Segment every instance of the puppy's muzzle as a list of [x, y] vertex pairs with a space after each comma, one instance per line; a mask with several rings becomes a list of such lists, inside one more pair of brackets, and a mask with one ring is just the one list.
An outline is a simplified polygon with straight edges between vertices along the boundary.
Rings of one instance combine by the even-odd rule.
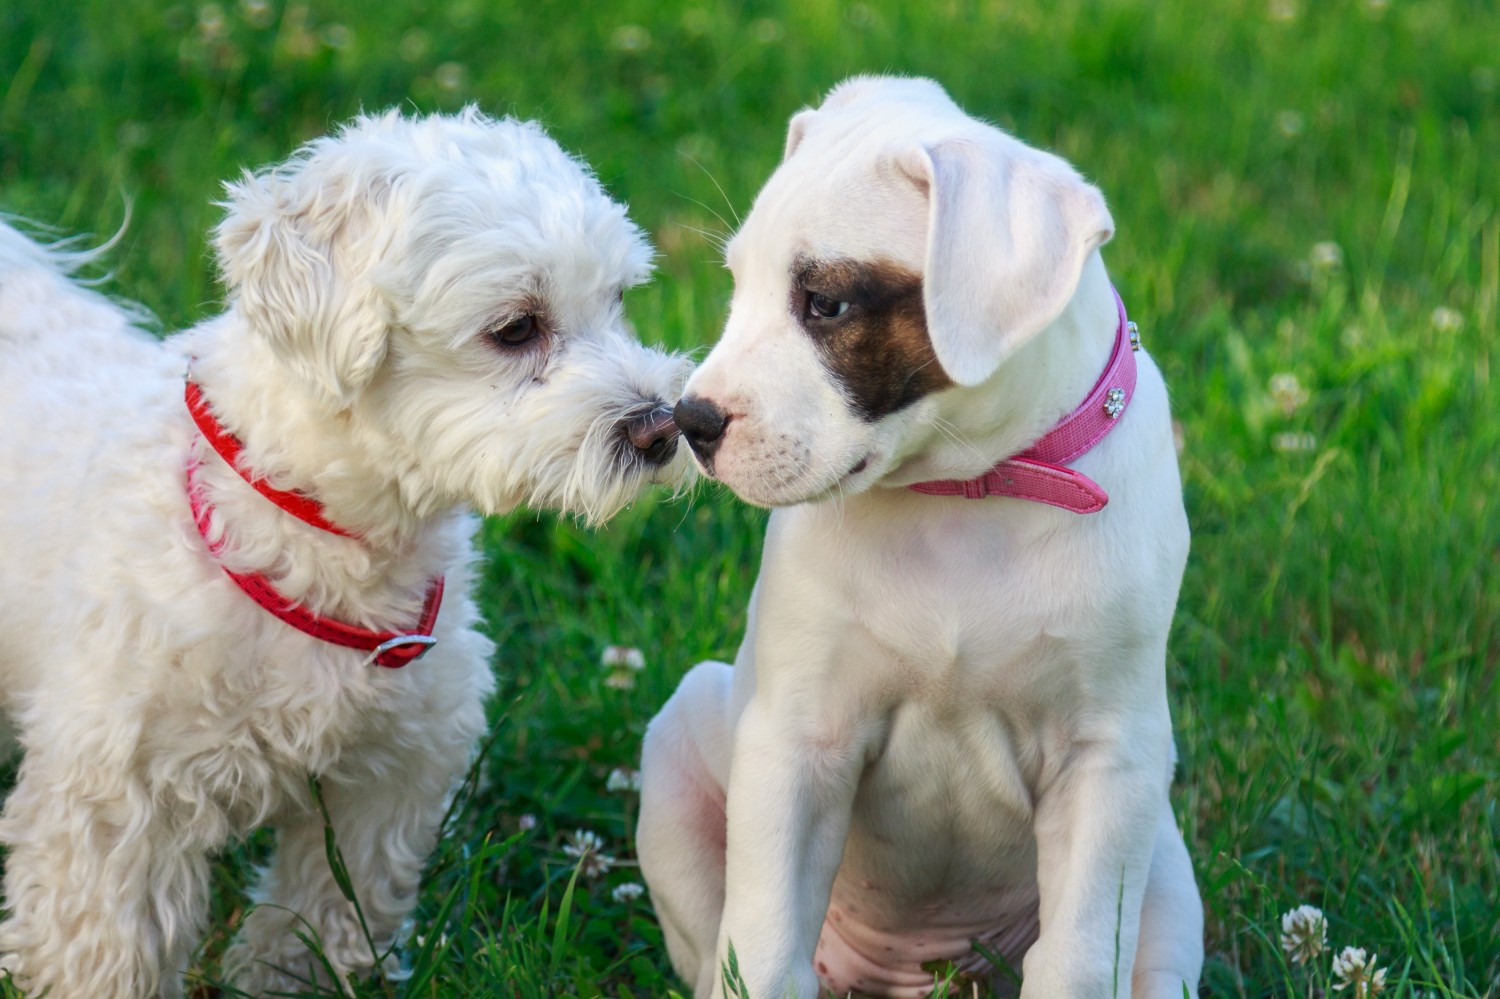
[[672, 410], [676, 425], [705, 466], [711, 468], [714, 456], [724, 436], [730, 418], [716, 404], [706, 398], [690, 396], [681, 399]]
[[678, 432], [671, 408], [663, 404], [641, 414], [626, 419], [623, 424], [624, 435], [635, 450], [636, 457], [647, 464], [655, 466], [663, 465], [672, 458], [676, 451]]

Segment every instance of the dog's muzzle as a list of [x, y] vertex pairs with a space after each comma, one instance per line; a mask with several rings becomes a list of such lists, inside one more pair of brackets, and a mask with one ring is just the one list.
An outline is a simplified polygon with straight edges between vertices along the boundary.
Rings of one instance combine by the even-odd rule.
[[677, 427], [705, 466], [711, 468], [714, 456], [724, 436], [729, 419], [728, 415], [713, 402], [702, 397], [691, 396], [682, 398], [676, 405], [673, 414]]
[[638, 458], [649, 465], [660, 466], [669, 461], [675, 454], [679, 432], [671, 408], [663, 404], [624, 421], [623, 431]]

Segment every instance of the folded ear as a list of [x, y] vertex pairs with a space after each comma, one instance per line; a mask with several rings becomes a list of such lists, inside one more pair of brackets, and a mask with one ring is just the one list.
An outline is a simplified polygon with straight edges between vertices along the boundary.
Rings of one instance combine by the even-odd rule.
[[788, 131], [784, 148], [783, 161], [789, 159], [802, 140], [817, 113], [815, 109], [805, 108], [795, 114], [789, 122]]
[[363, 274], [376, 261], [361, 261], [355, 241], [365, 222], [363, 196], [338, 180], [337, 171], [317, 169], [306, 158], [226, 183], [225, 217], [214, 233], [220, 272], [239, 311], [301, 380], [326, 396], [330, 404], [343, 409], [370, 380], [385, 356], [388, 330], [380, 295]]
[[955, 383], [972, 386], [989, 378], [1006, 357], [1056, 318], [1072, 298], [1088, 255], [1113, 236], [1114, 224], [1100, 192], [1062, 160], [998, 133], [950, 140], [909, 150], [897, 163], [929, 196], [924, 298], [929, 333], [937, 359]]

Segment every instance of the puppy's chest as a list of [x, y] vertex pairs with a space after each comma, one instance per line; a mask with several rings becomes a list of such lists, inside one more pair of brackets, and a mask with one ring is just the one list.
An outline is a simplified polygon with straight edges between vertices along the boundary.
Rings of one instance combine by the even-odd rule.
[[1057, 588], [1043, 580], [1031, 560], [1017, 559], [998, 566], [963, 561], [905, 563], [902, 571], [851, 577], [855, 592], [848, 604], [851, 620], [846, 645], [849, 661], [874, 659], [879, 673], [887, 677], [890, 696], [903, 701], [919, 701], [940, 712], [963, 714], [973, 710], [1024, 709], [1037, 703], [1056, 703], [1088, 667], [1088, 649], [1100, 640], [1098, 625], [1089, 619], [1088, 608], [1098, 595]]
[[858, 712], [888, 735], [887, 749], [896, 749], [897, 716], [923, 719], [911, 744], [919, 748], [958, 733], [985, 757], [1037, 761], [1072, 738], [1077, 720], [1107, 710], [1116, 683], [1108, 651], [1127, 645], [1132, 569], [1109, 550], [1077, 532], [1055, 530], [1029, 520], [1024, 509], [1004, 518], [986, 517], [990, 510], [975, 505], [938, 518], [920, 510], [914, 517], [871, 516], [823, 522], [816, 512], [790, 518], [767, 562], [762, 592], [763, 634], [776, 637], [778, 650], [813, 650], [809, 653], [762, 656], [769, 668], [823, 675], [809, 686], [834, 698], [824, 707], [837, 716]]

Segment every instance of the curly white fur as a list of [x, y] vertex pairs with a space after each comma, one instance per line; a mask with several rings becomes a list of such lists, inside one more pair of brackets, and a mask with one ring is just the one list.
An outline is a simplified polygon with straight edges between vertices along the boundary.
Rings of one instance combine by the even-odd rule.
[[[498, 514], [524, 503], [605, 519], [649, 481], [679, 481], [685, 462], [645, 463], [620, 432], [625, 417], [677, 395], [686, 362], [640, 346], [621, 315], [620, 291], [648, 276], [650, 249], [621, 206], [535, 125], [468, 112], [455, 116], [365, 116], [278, 166], [231, 183], [215, 245], [231, 296], [226, 313], [161, 343], [133, 327], [129, 312], [69, 279], [74, 260], [0, 224], [0, 471], [0, 695], [25, 754], [0, 822], [7, 858], [0, 963], [26, 989], [60, 999], [181, 995], [181, 972], [203, 928], [211, 852], [261, 823], [278, 828], [278, 848], [225, 964], [236, 985], [256, 995], [320, 974], [294, 931], [311, 926], [340, 975], [368, 970], [374, 958], [331, 877], [305, 777], [318, 774], [363, 909], [378, 943], [394, 939], [409, 910], [445, 804], [483, 726], [492, 646], [474, 627], [469, 507]], [[363, 654], [309, 639], [259, 609], [221, 572], [190, 519], [183, 468], [196, 453], [225, 565], [268, 574], [282, 593], [326, 615], [380, 629], [415, 621], [431, 577], [448, 578], [432, 653], [402, 670], [362, 665]], [[245, 442], [245, 463], [280, 488], [308, 491], [355, 539], [305, 526], [250, 489], [195, 433], [180, 396], [189, 362], [219, 420]], [[510, 348], [488, 334], [521, 315], [537, 316], [539, 336]]]

